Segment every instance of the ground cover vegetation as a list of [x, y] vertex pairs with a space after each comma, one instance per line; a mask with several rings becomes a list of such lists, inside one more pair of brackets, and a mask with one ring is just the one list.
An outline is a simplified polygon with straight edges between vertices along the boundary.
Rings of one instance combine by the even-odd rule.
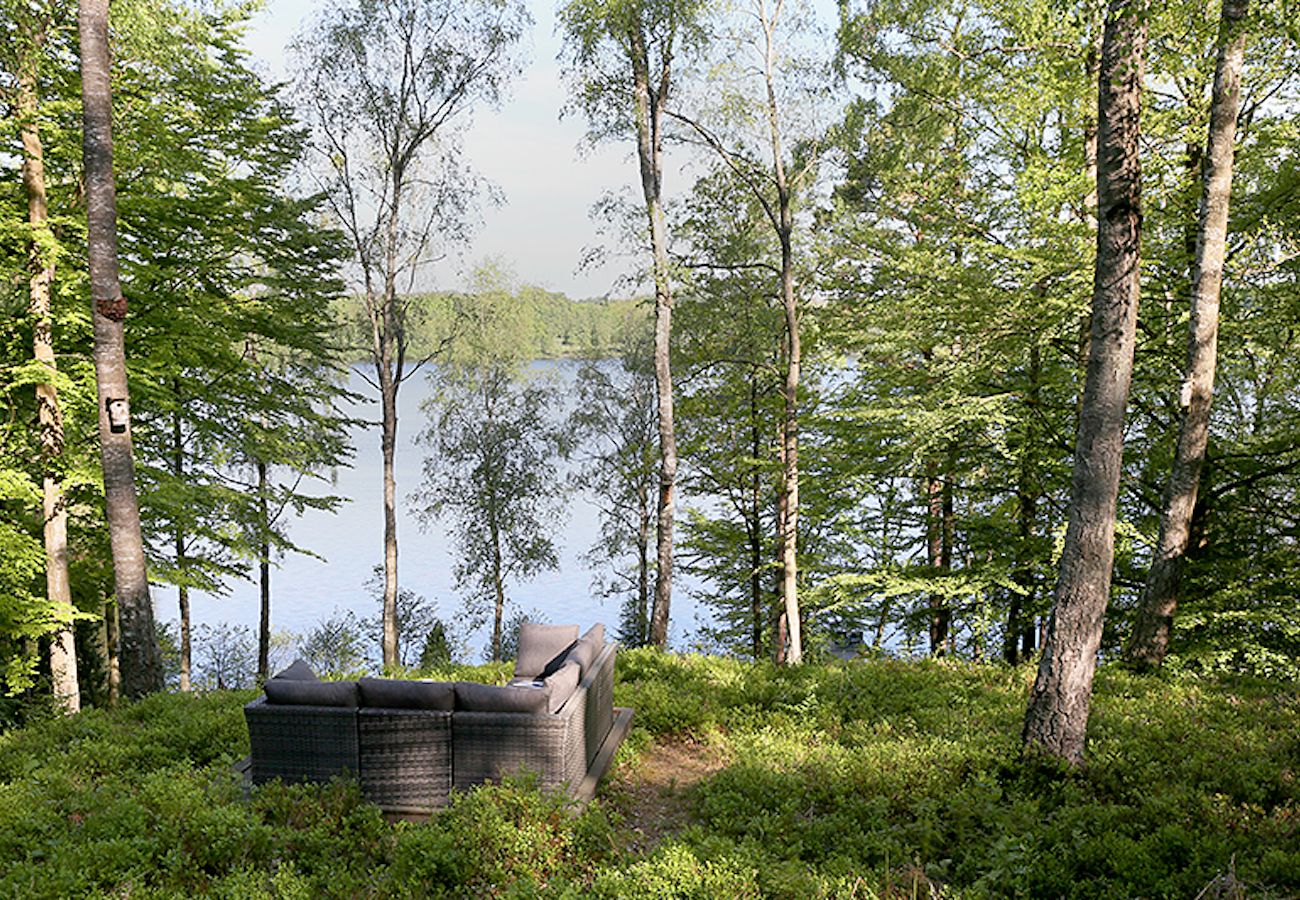
[[[974, 892], [1071, 892], [1089, 874], [1136, 893], [1178, 896], [1223, 877], [1284, 894], [1294, 887], [1293, 696], [1300, 669], [1296, 496], [1300, 493], [1300, 249], [1300, 18], [1285, 0], [1202, 3], [863, 0], [840, 5], [833, 38], [793, 0], [740, 4], [582, 0], [560, 8], [573, 111], [587, 116], [591, 140], [635, 140], [639, 190], [600, 205], [613, 241], [644, 259], [644, 302], [573, 302], [484, 269], [483, 291], [417, 293], [421, 269], [472, 232], [477, 206], [494, 198], [460, 150], [473, 108], [501, 99], [523, 66], [515, 51], [531, 20], [519, 2], [331, 3], [302, 32], [292, 89], [265, 83], [239, 45], [249, 6], [153, 0], [83, 1], [79, 23], [65, 3], [0, 1], [0, 651], [3, 725], [149, 694], [163, 685], [160, 644], [174, 647], [176, 686], [244, 684], [273, 665], [271, 564], [295, 547], [286, 529], [293, 512], [340, 502], [312, 480], [349, 460], [341, 372], [373, 372], [386, 474], [378, 666], [365, 657], [366, 627], [335, 615], [302, 644], [341, 672], [451, 656], [458, 641], [396, 583], [396, 395], [404, 380], [427, 371], [440, 387], [426, 420], [425, 510], [492, 538], [459, 545], [461, 589], [494, 628], [493, 656], [509, 656], [510, 586], [554, 561], [546, 528], [570, 490], [547, 465], [572, 449], [601, 515], [599, 591], [619, 598], [625, 645], [665, 645], [676, 569], [696, 576], [716, 621], [698, 638], [714, 650], [809, 672], [635, 655], [623, 689], [646, 718], [640, 746], [685, 732], [728, 765], [688, 797], [690, 827], [659, 855], [628, 863], [593, 819], [567, 820], [527, 791], [488, 792], [448, 814], [491, 818], [518, 802], [591, 853], [546, 858], [556, 884], [647, 886], [676, 873], [712, 890], [792, 892], [804, 865], [812, 892], [851, 892], [855, 865], [877, 873], [872, 892], [904, 873]], [[861, 800], [859, 819], [901, 814], [894, 839], [820, 858], [810, 836], [842, 808], [812, 789], [829, 782], [852, 804], [870, 782], [871, 710], [822, 695], [840, 680], [869, 692], [881, 672], [927, 684], [907, 698], [921, 711], [956, 704], [976, 683], [989, 699], [957, 734], [943, 717], [911, 732], [882, 768], [917, 781]], [[240, 576], [262, 585], [255, 673], [251, 634], [189, 619], [189, 591], [216, 591]], [[161, 699], [5, 737], [6, 746], [196, 708], [236, 729], [234, 700]], [[1214, 751], [1241, 760], [1233, 775], [1146, 745], [1179, 732], [1182, 711], [1224, 723]], [[527, 359], [548, 354], [591, 356], [568, 405], [530, 375]], [[149, 624], [145, 568], [160, 600], [174, 591], [180, 622], [173, 642]], [[940, 657], [955, 664], [840, 667], [823, 661], [851, 654]], [[1088, 723], [1097, 660], [1164, 673], [1155, 679], [1104, 668], [1095, 717]], [[765, 865], [761, 834], [810, 841]], [[1065, 761], [1065, 770], [1010, 763], [1018, 733], [1025, 752]], [[806, 787], [791, 785], [808, 748], [826, 749]], [[1185, 805], [1137, 797], [1137, 784], [1164, 783]], [[337, 787], [338, 815], [372, 816]], [[716, 715], [702, 691], [741, 692]], [[750, 695], [791, 690], [807, 708]], [[1053, 859], [1081, 880], [1050, 882]], [[665, 171], [692, 179], [665, 192]], [[1039, 661], [1032, 690], [1019, 664]], [[693, 690], [668, 702], [674, 677]]]
[[[1265, 681], [1236, 678], [1177, 681], [1105, 667], [1098, 676], [1091, 766], [1067, 777], [1019, 763], [1015, 730], [1032, 670], [987, 664], [868, 660], [791, 668], [712, 657], [667, 655], [648, 649], [621, 653], [615, 702], [636, 707], [635, 727], [598, 799], [580, 813], [520, 782], [468, 792], [426, 824], [388, 824], [351, 784], [263, 786], [246, 798], [229, 765], [248, 750], [241, 708], [252, 692], [156, 696], [123, 709], [49, 720], [0, 737], [0, 894], [35, 898], [95, 895], [272, 897], [355, 896], [859, 897], [1193, 897], [1208, 887], [1226, 896], [1283, 897], [1300, 890], [1300, 788], [1295, 777], [1297, 693]], [[424, 670], [432, 676], [505, 681], [507, 666]]]

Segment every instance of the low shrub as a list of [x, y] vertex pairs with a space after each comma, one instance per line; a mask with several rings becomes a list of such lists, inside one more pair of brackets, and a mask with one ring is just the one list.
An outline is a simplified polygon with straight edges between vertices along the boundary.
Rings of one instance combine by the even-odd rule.
[[[0, 896], [31, 898], [88, 896], [278, 898], [361, 897], [1092, 897], [1101, 896], [1194, 897], [1211, 884], [1266, 898], [1300, 894], [1300, 696], [1293, 685], [1252, 680], [1141, 676], [1103, 667], [1096, 682], [1088, 765], [1078, 773], [1019, 762], [1017, 737], [1031, 671], [948, 663], [876, 661], [805, 666], [795, 671], [713, 657], [675, 656], [640, 650], [621, 653], [615, 702], [635, 707], [634, 732], [618, 756], [618, 786], [580, 812], [522, 779], [467, 792], [426, 823], [388, 823], [350, 781], [321, 785], [265, 785], [248, 793], [230, 766], [248, 751], [242, 708], [250, 692], [156, 696], [116, 711], [93, 710], [0, 734]], [[660, 741], [682, 753], [703, 752], [716, 762], [667, 794], [647, 795], [638, 781]], [[484, 681], [504, 681], [509, 669], [499, 664], [438, 673]]]

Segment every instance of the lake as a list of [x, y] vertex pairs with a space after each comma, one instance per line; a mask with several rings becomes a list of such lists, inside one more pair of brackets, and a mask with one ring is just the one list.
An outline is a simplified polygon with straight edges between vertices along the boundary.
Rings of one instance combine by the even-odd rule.
[[[272, 628], [303, 635], [337, 611], [349, 610], [364, 618], [378, 619], [379, 601], [365, 586], [383, 557], [382, 479], [376, 392], [353, 370], [348, 387], [369, 400], [344, 411], [371, 423], [349, 429], [356, 454], [351, 467], [338, 469], [332, 486], [316, 480], [305, 491], [349, 498], [335, 513], [310, 510], [287, 525], [291, 540], [321, 558], [294, 553], [279, 559], [272, 571]], [[407, 496], [420, 486], [425, 448], [414, 443], [426, 420], [420, 406], [431, 390], [421, 373], [405, 383], [399, 394], [399, 439], [395, 462], [398, 497], [399, 585], [425, 597], [437, 607], [437, 616], [454, 627], [465, 620], [463, 602], [453, 583], [453, 539], [450, 521], [433, 522], [423, 529]], [[588, 496], [574, 492], [567, 502], [567, 512], [552, 532], [560, 566], [529, 581], [508, 585], [507, 620], [513, 612], [536, 612], [545, 620], [557, 623], [577, 622], [584, 627], [598, 620], [617, 628], [620, 599], [594, 597], [591, 587], [593, 570], [583, 556], [598, 537], [598, 511]], [[191, 598], [193, 625], [225, 623], [246, 626], [256, 633], [259, 613], [258, 586], [253, 582], [233, 582], [226, 596], [196, 593]], [[669, 644], [682, 649], [711, 616], [690, 597], [691, 581], [678, 574], [675, 580]], [[529, 373], [557, 379], [561, 397], [570, 398], [580, 362], [568, 360], [532, 362]], [[160, 619], [174, 621], [178, 618], [175, 588], [161, 586], [152, 591]], [[481, 659], [490, 640], [490, 624], [467, 634], [471, 659]], [[558, 409], [557, 416], [567, 415], [569, 409]], [[561, 474], [571, 470], [562, 463]]]

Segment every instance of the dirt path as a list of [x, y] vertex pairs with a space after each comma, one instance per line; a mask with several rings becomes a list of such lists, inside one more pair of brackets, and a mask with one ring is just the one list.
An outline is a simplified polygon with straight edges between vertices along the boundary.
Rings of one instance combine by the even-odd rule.
[[726, 762], [718, 749], [689, 740], [669, 739], [650, 745], [633, 765], [622, 766], [615, 772], [607, 795], [612, 805], [624, 818], [630, 838], [628, 849], [634, 854], [649, 852], [664, 838], [681, 831], [693, 821], [689, 806], [691, 788], [724, 767]]

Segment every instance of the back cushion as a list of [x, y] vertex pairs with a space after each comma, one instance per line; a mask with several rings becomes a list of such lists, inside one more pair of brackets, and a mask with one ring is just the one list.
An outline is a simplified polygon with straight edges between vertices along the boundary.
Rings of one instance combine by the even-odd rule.
[[298, 658], [290, 665], [273, 677], [278, 679], [282, 679], [304, 681], [319, 681], [319, 679], [305, 660]]
[[557, 670], [563, 663], [564, 655], [578, 638], [578, 625], [551, 625], [524, 621], [520, 627], [515, 676], [526, 678], [543, 678]]
[[552, 713], [558, 712], [575, 691], [581, 678], [581, 667], [576, 663], [570, 660], [545, 680], [544, 690], [547, 695], [548, 711]]
[[543, 687], [497, 686], [458, 681], [455, 685], [455, 708], [460, 711], [509, 712], [543, 714], [547, 712], [548, 691]]
[[264, 686], [268, 702], [272, 704], [325, 706], [354, 708], [358, 706], [358, 691], [356, 682], [331, 682], [307, 681], [279, 678], [274, 678], [267, 681]]
[[358, 683], [361, 705], [365, 707], [434, 710], [451, 711], [455, 704], [455, 689], [453, 683], [391, 679], [383, 679], [363, 677]]
[[577, 663], [581, 667], [581, 671], [584, 675], [590, 668], [598, 654], [599, 648], [595, 643], [584, 639], [575, 644], [567, 656], [567, 660]]

